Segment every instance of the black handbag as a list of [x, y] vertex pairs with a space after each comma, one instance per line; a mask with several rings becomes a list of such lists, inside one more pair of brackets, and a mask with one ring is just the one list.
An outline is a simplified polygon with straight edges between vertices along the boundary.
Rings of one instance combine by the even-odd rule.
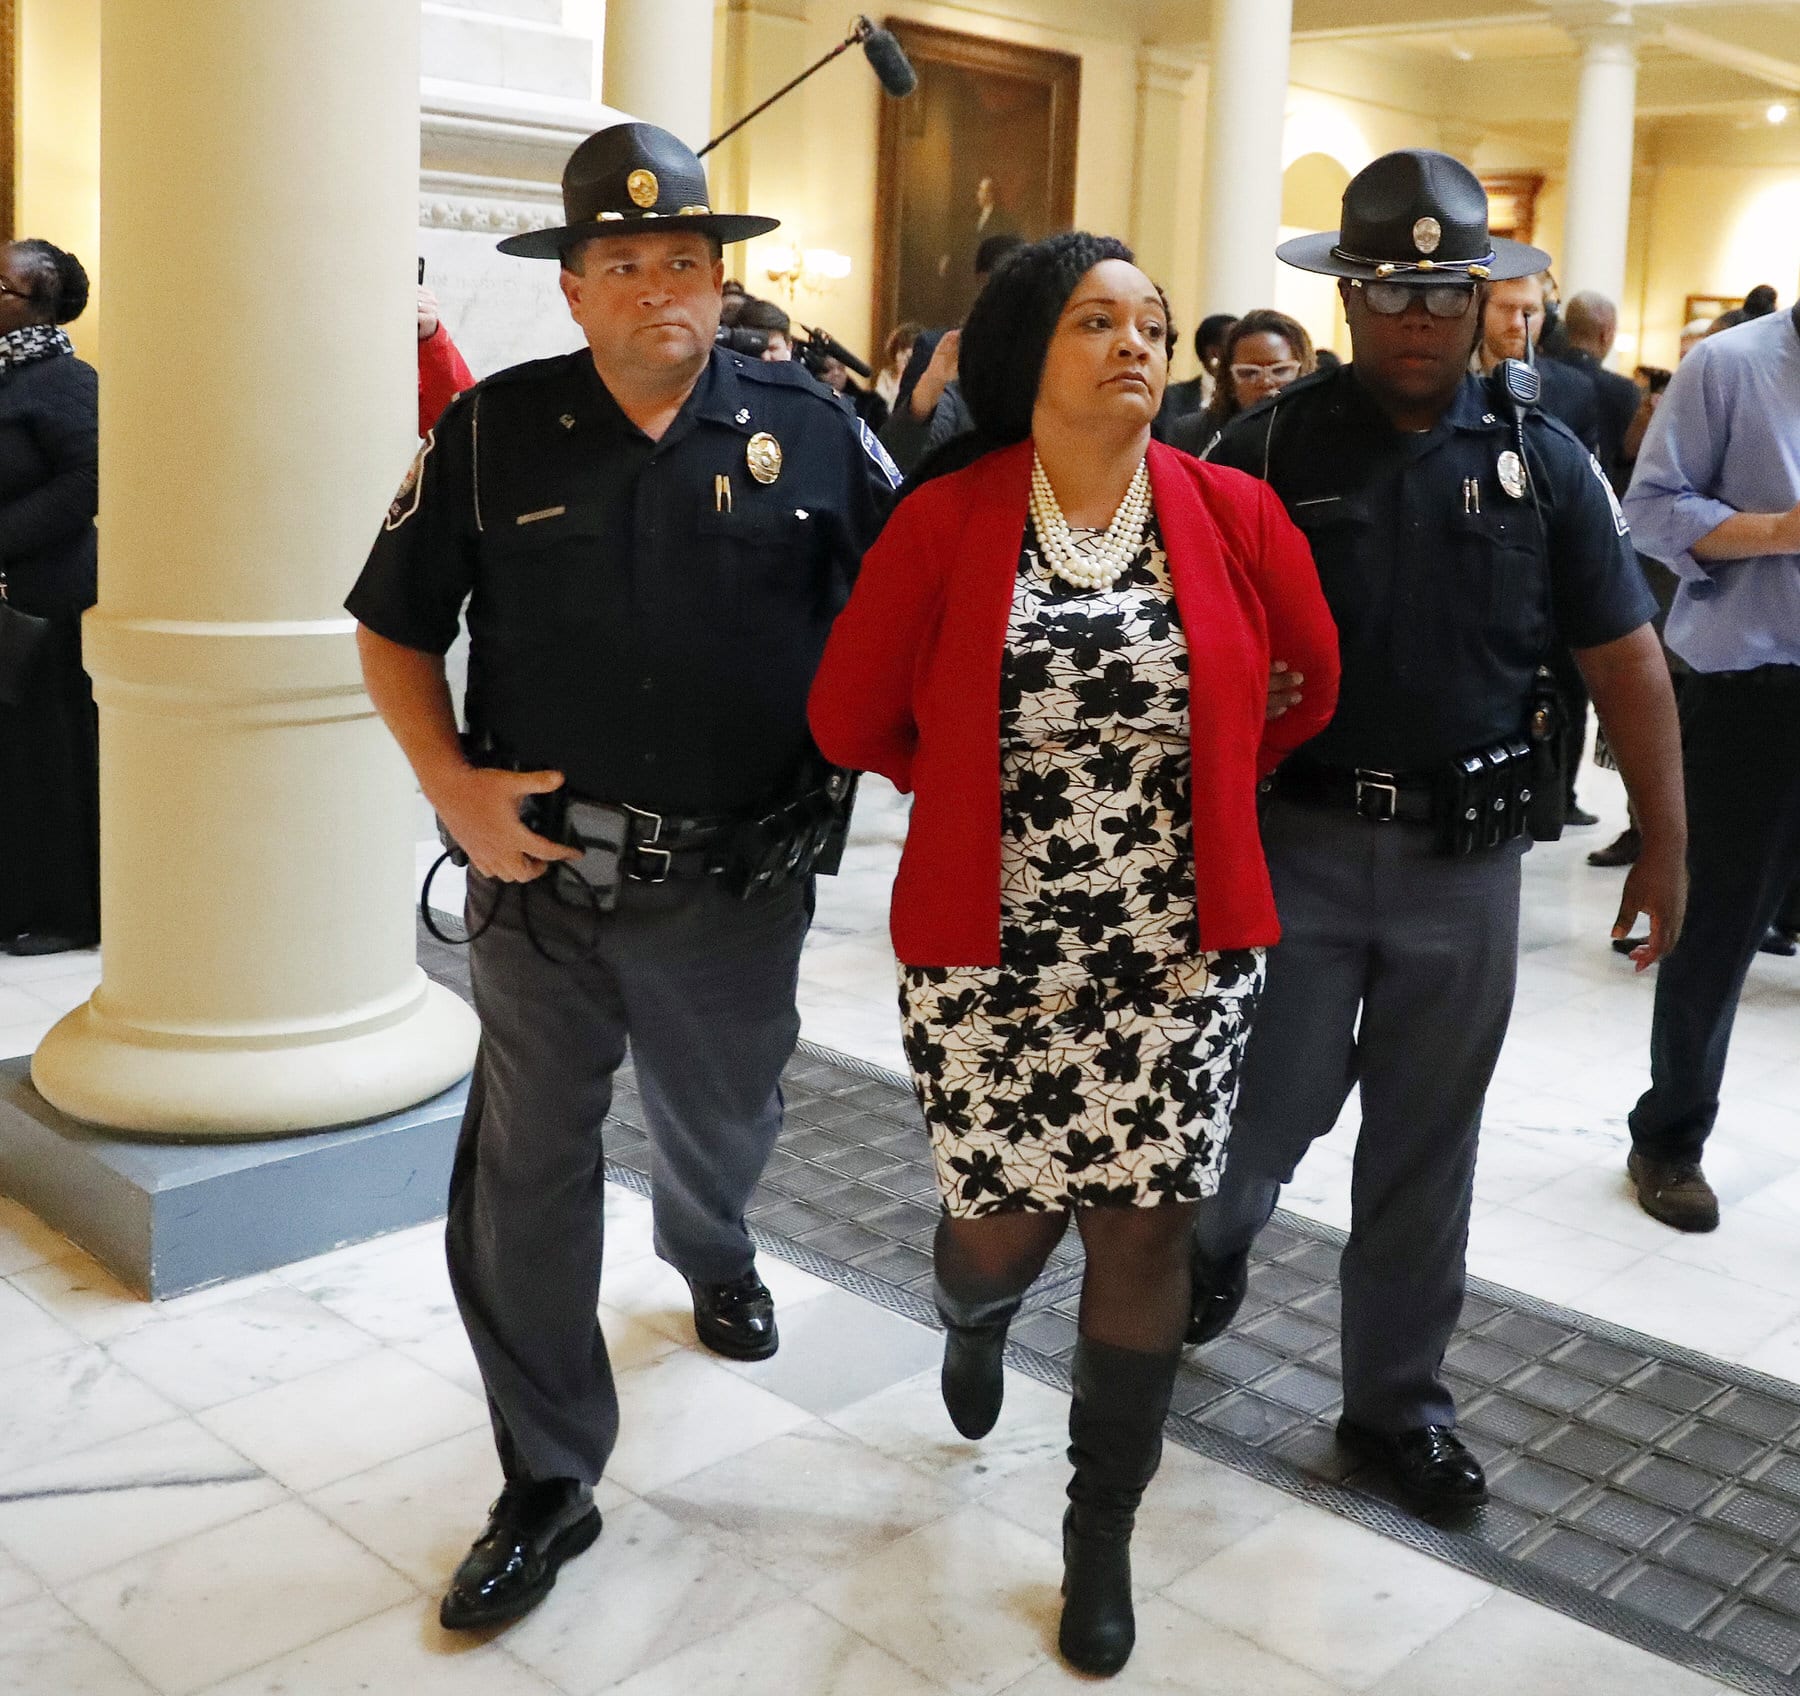
[[0, 705], [17, 706], [24, 697], [37, 659], [49, 630], [49, 620], [26, 613], [11, 605], [8, 599], [5, 573], [0, 571]]

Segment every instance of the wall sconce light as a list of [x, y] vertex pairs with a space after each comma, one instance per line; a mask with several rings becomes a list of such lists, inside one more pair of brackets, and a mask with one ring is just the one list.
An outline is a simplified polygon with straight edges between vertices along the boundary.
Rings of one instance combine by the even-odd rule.
[[792, 244], [777, 244], [764, 249], [763, 264], [768, 280], [792, 299], [798, 293], [816, 294], [849, 277], [854, 266], [849, 256], [826, 249], [802, 249]]
[[1772, 125], [1779, 125], [1785, 123], [1789, 115], [1789, 108], [1785, 103], [1775, 102], [1768, 107], [1765, 115], [1768, 122]]

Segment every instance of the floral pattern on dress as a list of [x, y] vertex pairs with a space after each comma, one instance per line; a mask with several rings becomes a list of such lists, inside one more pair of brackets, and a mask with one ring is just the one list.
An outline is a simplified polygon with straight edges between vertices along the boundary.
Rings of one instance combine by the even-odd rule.
[[[1261, 949], [1205, 954], [1198, 947], [1192, 830], [1188, 655], [1162, 545], [1154, 529], [1133, 565], [1110, 590], [1079, 590], [1046, 571], [1028, 532], [1015, 587], [1001, 678], [1002, 932], [999, 968], [900, 968], [905, 1047], [930, 1133], [941, 1194], [950, 1213], [962, 1216], [1100, 1205], [1141, 1206], [1196, 1200], [1217, 1190], [1244, 1046], [1264, 974]], [[1075, 531], [1083, 552], [1100, 546], [1098, 533]]]

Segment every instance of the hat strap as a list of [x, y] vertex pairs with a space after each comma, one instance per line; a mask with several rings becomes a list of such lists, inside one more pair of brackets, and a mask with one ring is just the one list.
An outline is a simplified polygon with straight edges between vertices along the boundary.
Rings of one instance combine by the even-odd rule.
[[1331, 256], [1345, 262], [1369, 267], [1375, 270], [1379, 279], [1422, 274], [1436, 275], [1442, 273], [1486, 280], [1497, 257], [1491, 250], [1479, 259], [1459, 261], [1443, 261], [1424, 259], [1413, 262], [1380, 261], [1351, 253], [1339, 245], [1331, 250]]

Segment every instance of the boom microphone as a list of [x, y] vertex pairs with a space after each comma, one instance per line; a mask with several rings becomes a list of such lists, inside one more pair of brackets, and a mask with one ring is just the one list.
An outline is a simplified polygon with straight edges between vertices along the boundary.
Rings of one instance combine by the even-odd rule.
[[873, 28], [865, 35], [862, 43], [865, 54], [886, 93], [893, 98], [906, 98], [915, 92], [918, 82], [917, 75], [896, 38], [887, 29]]
[[812, 346], [839, 362], [856, 375], [866, 380], [873, 376], [872, 368], [823, 329], [814, 328], [808, 331], [808, 337]]

